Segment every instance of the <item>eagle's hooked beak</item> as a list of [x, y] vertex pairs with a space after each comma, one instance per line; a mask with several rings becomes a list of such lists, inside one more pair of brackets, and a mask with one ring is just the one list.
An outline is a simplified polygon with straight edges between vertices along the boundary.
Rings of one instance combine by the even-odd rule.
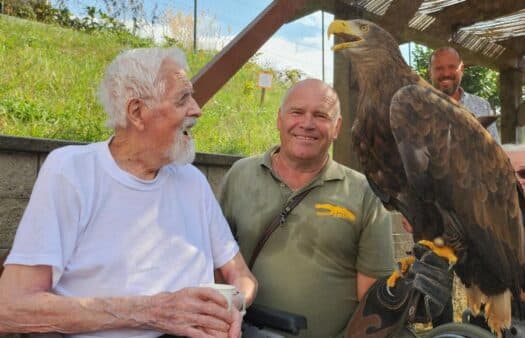
[[359, 43], [362, 39], [353, 32], [351, 27], [348, 21], [342, 20], [334, 20], [329, 26], [327, 31], [328, 37], [334, 35], [340, 38], [345, 41], [345, 42], [334, 45], [332, 48], [333, 51], [337, 51], [352, 47]]

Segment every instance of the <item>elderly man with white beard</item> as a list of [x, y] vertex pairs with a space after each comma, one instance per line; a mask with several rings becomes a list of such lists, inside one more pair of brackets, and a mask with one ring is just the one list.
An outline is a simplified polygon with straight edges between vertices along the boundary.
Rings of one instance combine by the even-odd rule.
[[205, 177], [191, 163], [195, 153], [190, 130], [202, 113], [192, 96], [192, 86], [185, 73], [186, 61], [179, 49], [152, 48], [127, 51], [118, 56], [108, 68], [100, 87], [100, 99], [108, 115], [108, 124], [115, 132], [108, 141], [79, 146], [68, 146], [51, 152], [41, 169], [27, 208], [20, 223], [13, 246], [0, 281], [0, 333], [54, 332], [76, 338], [99, 337], [123, 337], [150, 338], [169, 335], [191, 337], [240, 337], [241, 314], [234, 306], [229, 311], [227, 301], [218, 291], [198, 285], [214, 282], [214, 272], [245, 294], [247, 306], [253, 301], [258, 285], [246, 265]]

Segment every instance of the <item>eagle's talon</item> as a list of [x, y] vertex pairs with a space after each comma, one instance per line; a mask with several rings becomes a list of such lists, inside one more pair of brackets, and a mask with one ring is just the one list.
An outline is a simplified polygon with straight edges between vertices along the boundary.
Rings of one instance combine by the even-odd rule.
[[422, 240], [418, 242], [418, 243], [427, 247], [436, 254], [436, 255], [448, 260], [449, 264], [452, 266], [456, 264], [458, 260], [457, 256], [456, 256], [451, 248], [447, 246], [440, 247], [435, 244], [434, 242], [427, 240]]
[[395, 287], [397, 281], [401, 276], [401, 275], [400, 271], [397, 270], [392, 273], [392, 274], [387, 280], [387, 287], [391, 288]]
[[392, 289], [388, 286], [388, 282], [386, 286], [386, 291], [389, 296], [391, 297], [395, 297], [393, 293], [390, 291]]
[[399, 268], [402, 274], [406, 273], [410, 267], [415, 261], [415, 256], [409, 256], [404, 258], [403, 258], [398, 262]]

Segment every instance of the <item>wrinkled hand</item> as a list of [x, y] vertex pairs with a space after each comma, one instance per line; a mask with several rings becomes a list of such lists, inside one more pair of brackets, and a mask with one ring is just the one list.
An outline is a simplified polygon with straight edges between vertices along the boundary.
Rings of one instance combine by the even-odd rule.
[[228, 311], [226, 299], [218, 292], [210, 288], [198, 288], [187, 288], [174, 292], [164, 292], [151, 297], [148, 312], [149, 316], [148, 327], [161, 332], [193, 338], [223, 337], [226, 338], [239, 338], [242, 318], [236, 309]]
[[234, 320], [230, 326], [230, 330], [227, 332], [228, 333], [219, 331], [208, 329], [203, 329], [204, 332], [209, 335], [213, 337], [236, 338], [241, 338], [241, 334], [242, 316], [240, 312], [236, 309], [232, 309], [231, 311], [233, 315], [234, 319]]
[[415, 244], [413, 248], [413, 254], [417, 258], [408, 271], [408, 278], [413, 280], [413, 288], [417, 290], [422, 294], [422, 298], [419, 303], [416, 313], [415, 321], [420, 322], [428, 322], [440, 315], [451, 296], [452, 285], [453, 281], [453, 273], [446, 259], [438, 256], [427, 247], [420, 244]]
[[234, 320], [232, 324], [230, 325], [229, 338], [240, 338], [241, 336], [241, 329], [243, 317], [240, 312], [236, 309], [232, 309], [233, 314], [234, 316]]

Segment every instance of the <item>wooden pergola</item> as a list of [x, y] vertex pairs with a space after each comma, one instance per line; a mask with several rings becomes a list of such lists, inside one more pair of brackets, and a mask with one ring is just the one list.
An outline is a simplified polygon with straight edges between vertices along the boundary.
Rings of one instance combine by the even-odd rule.
[[[458, 50], [467, 64], [476, 64], [499, 71], [501, 110], [501, 134], [503, 143], [515, 142], [517, 126], [525, 125], [525, 105], [522, 99], [522, 87], [525, 82], [525, 0], [309, 0], [275, 0], [193, 78], [196, 100], [202, 107], [281, 26], [319, 10], [323, 10], [334, 14], [336, 19], [349, 19], [362, 18], [378, 23], [396, 37], [399, 43], [411, 41], [433, 48], [450, 45]], [[334, 57], [334, 86], [339, 94], [341, 101], [344, 128], [348, 131], [354, 119], [354, 113], [351, 108], [355, 106], [356, 90], [350, 85], [351, 71], [349, 63], [336, 53]], [[351, 150], [350, 134], [343, 131], [334, 146], [334, 158], [341, 163], [355, 167], [357, 162]]]

